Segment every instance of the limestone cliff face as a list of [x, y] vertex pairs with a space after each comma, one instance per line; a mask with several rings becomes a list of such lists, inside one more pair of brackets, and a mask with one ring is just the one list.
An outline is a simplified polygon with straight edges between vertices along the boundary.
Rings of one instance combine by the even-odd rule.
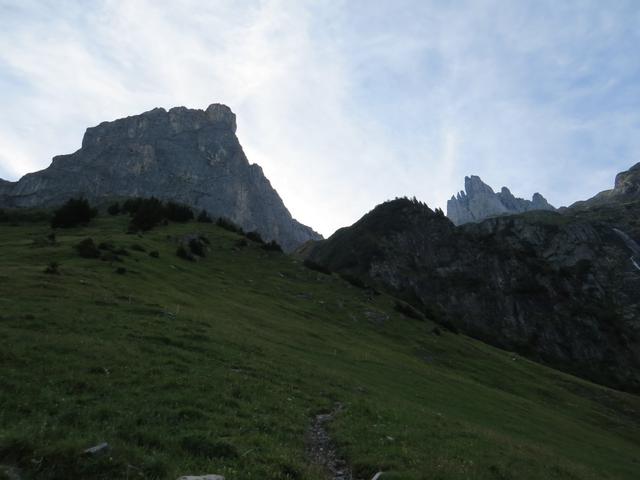
[[627, 217], [637, 219], [640, 212], [640, 202], [625, 206], [623, 215], [615, 216], [609, 210], [578, 216], [542, 211], [497, 217], [456, 227], [447, 219], [421, 204], [407, 200], [396, 200], [377, 207], [352, 226], [339, 230], [327, 240], [315, 243], [305, 251], [307, 258], [334, 271], [353, 275], [404, 298], [433, 318], [445, 319], [466, 334], [564, 370], [616, 388], [640, 393], [640, 263], [637, 231], [627, 228]]
[[473, 222], [478, 222], [490, 217], [518, 213], [533, 210], [555, 210], [539, 192], [534, 194], [532, 200], [527, 200], [515, 197], [507, 187], [503, 187], [499, 193], [495, 193], [491, 187], [486, 184], [477, 176], [465, 177], [465, 190], [452, 197], [447, 203], [447, 217], [456, 225]]
[[87, 130], [82, 141], [82, 148], [73, 154], [57, 156], [47, 169], [26, 175], [16, 183], [0, 181], [0, 207], [36, 207], [51, 206], [62, 203], [72, 196], [83, 196], [94, 203], [117, 197], [150, 196], [180, 202], [198, 209], [205, 209], [213, 216], [227, 217], [245, 229], [259, 231], [265, 239], [278, 241], [285, 250], [291, 250], [308, 240], [322, 238], [316, 232], [294, 220], [258, 165], [249, 163], [236, 136], [236, 117], [226, 105], [212, 104], [205, 111], [179, 107], [166, 110], [158, 108], [142, 114], [104, 123]]

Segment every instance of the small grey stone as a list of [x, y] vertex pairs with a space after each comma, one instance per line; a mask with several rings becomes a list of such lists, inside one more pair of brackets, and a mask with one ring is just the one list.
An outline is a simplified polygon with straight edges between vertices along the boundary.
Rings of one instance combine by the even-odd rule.
[[104, 442], [99, 444], [92, 447], [88, 448], [83, 452], [84, 454], [93, 456], [100, 455], [106, 453], [110, 451], [110, 447], [108, 443]]

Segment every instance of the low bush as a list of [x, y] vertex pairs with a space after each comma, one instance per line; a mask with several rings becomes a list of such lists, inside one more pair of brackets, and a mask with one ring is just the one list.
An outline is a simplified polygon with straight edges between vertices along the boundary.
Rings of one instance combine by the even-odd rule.
[[75, 246], [78, 255], [84, 258], [100, 258], [100, 250], [96, 246], [92, 238], [89, 237], [84, 239]]
[[182, 223], [187, 222], [195, 217], [192, 209], [188, 206], [171, 201], [168, 201], [164, 207], [164, 212], [165, 218], [170, 221]]
[[153, 258], [159, 258], [159, 256], [160, 256], [158, 251], [154, 250], [154, 251], [149, 252], [149, 256]]
[[260, 244], [264, 244], [265, 243], [258, 231], [250, 231], [252, 232], [247, 232], [245, 235], [246, 238], [252, 241]]
[[190, 238], [188, 245], [190, 252], [195, 255], [202, 257], [206, 257], [205, 244], [200, 238]]
[[197, 222], [204, 223], [213, 223], [213, 219], [211, 218], [206, 210], [202, 210], [199, 214], [197, 218]]
[[187, 249], [183, 245], [179, 245], [176, 251], [176, 255], [180, 258], [181, 258], [185, 260], [192, 261], [196, 260], [194, 258]]
[[135, 251], [142, 252], [146, 252], [146, 249], [142, 246], [139, 244], [132, 244], [130, 248]]
[[271, 241], [267, 243], [264, 243], [261, 247], [262, 249], [268, 251], [272, 251], [282, 253], [283, 251], [281, 246], [274, 240]]
[[244, 233], [243, 229], [227, 218], [221, 217], [216, 220], [216, 225], [228, 231], [229, 231], [243, 235]]
[[116, 203], [111, 204], [107, 209], [108, 214], [113, 216], [118, 215], [121, 213], [121, 208], [119, 202], [114, 202]]
[[69, 228], [81, 225], [85, 225], [89, 223], [91, 219], [97, 215], [97, 210], [91, 207], [86, 199], [82, 198], [77, 199], [73, 198], [70, 199], [59, 208], [54, 211], [54, 215], [50, 225], [54, 228]]
[[44, 270], [44, 274], [58, 275], [60, 274], [59, 267], [59, 263], [54, 261], [51, 261]]
[[148, 199], [140, 199], [140, 202], [136, 206], [135, 212], [132, 215], [129, 226], [129, 231], [147, 231], [153, 228], [162, 222], [165, 218], [165, 210], [161, 201], [153, 197]]

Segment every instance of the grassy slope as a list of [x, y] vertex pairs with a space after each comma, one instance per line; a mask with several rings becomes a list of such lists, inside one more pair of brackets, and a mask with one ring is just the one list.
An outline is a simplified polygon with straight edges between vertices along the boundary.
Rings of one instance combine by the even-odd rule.
[[[0, 228], [0, 464], [18, 465], [33, 478], [174, 478], [183, 474], [220, 473], [231, 479], [325, 478], [305, 461], [304, 438], [311, 416], [340, 402], [345, 406], [331, 426], [331, 433], [362, 479], [380, 469], [397, 472], [382, 478], [424, 479], [635, 478], [640, 470], [640, 400], [548, 369], [463, 336], [432, 333], [433, 324], [408, 319], [392, 310], [393, 300], [383, 295], [375, 298], [337, 278], [310, 271], [284, 255], [264, 252], [256, 246], [233, 248], [238, 237], [213, 225], [193, 224], [163, 226], [140, 237], [125, 234], [126, 218], [97, 218], [90, 227], [59, 232], [57, 246], [37, 246], [49, 231], [45, 223]], [[78, 257], [71, 246], [87, 236], [128, 248], [133, 242], [160, 253], [158, 260], [131, 249], [123, 264], [129, 271], [124, 275], [115, 274], [116, 265]], [[212, 241], [207, 259], [194, 264], [177, 258], [172, 236], [201, 231]], [[110, 455], [87, 459], [78, 452], [105, 440], [113, 447]], [[59, 261], [61, 276], [41, 273], [50, 260]]]

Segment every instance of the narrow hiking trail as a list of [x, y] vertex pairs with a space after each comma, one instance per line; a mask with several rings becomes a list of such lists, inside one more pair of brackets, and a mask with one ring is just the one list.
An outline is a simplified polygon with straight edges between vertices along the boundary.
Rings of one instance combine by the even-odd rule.
[[345, 459], [340, 456], [335, 447], [335, 445], [332, 441], [327, 430], [327, 425], [343, 408], [342, 404], [337, 403], [332, 411], [328, 413], [322, 413], [315, 416], [309, 430], [307, 444], [307, 451], [309, 458], [312, 463], [323, 467], [328, 472], [330, 480], [353, 480], [351, 471]]

